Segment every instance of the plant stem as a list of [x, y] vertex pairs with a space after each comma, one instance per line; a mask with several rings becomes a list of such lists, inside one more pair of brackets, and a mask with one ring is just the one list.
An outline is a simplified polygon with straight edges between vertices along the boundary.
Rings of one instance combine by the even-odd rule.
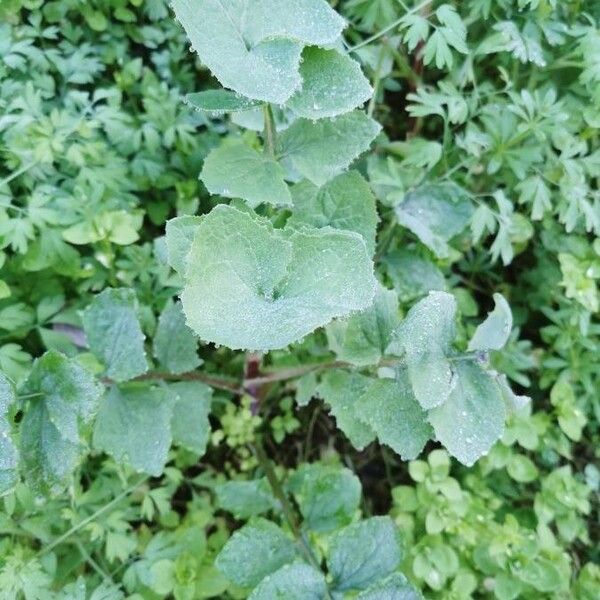
[[271, 105], [268, 103], [263, 104], [264, 124], [264, 131], [263, 135], [264, 139], [264, 152], [273, 159], [275, 157], [276, 141], [276, 129], [274, 117]]

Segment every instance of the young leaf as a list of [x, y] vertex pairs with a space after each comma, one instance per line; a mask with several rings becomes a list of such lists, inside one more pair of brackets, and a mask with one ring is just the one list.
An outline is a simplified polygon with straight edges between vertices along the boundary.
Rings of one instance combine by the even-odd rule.
[[348, 438], [355, 448], [362, 450], [376, 438], [372, 429], [358, 417], [357, 408], [357, 403], [373, 380], [356, 372], [337, 369], [326, 373], [317, 389], [317, 393], [330, 407], [330, 411], [336, 420], [336, 425]]
[[145, 337], [142, 332], [137, 314], [137, 301], [133, 290], [125, 288], [104, 289], [83, 312], [82, 319], [84, 329], [90, 349], [104, 364], [106, 368], [106, 375], [115, 381], [121, 382], [126, 381], [144, 373], [148, 370], [144, 347]]
[[470, 221], [474, 211], [472, 201], [461, 188], [451, 183], [431, 184], [424, 185], [408, 193], [400, 204], [396, 208], [396, 215], [399, 223], [410, 230], [430, 249], [440, 258], [447, 258], [449, 254], [449, 248], [448, 241], [466, 228]]
[[423, 596], [412, 586], [402, 574], [397, 572], [378, 582], [357, 596], [357, 600], [423, 600]]
[[399, 323], [397, 294], [392, 290], [388, 290], [379, 285], [372, 306], [347, 318], [334, 321], [328, 325], [326, 331], [330, 349], [334, 351], [338, 359], [359, 366], [374, 365], [379, 362], [390, 343], [392, 335]]
[[94, 447], [112, 456], [117, 462], [129, 465], [137, 471], [156, 476], [161, 475], [167, 460], [168, 451], [171, 445], [171, 422], [173, 410], [173, 395], [167, 388], [134, 383], [123, 386], [112, 386], [102, 404], [96, 420], [93, 438]]
[[364, 178], [356, 171], [350, 171], [336, 177], [321, 187], [316, 186], [306, 179], [292, 187], [293, 208], [292, 215], [288, 221], [288, 225], [298, 227], [304, 225], [319, 228], [330, 226], [336, 229], [353, 231], [362, 235], [366, 243], [370, 254], [374, 254], [377, 223], [378, 219], [375, 198]]
[[416, 400], [405, 370], [401, 370], [398, 375], [397, 380], [387, 379], [380, 379], [367, 388], [357, 405], [357, 416], [368, 425], [376, 434], [380, 442], [389, 446], [406, 461], [416, 458], [432, 435], [432, 430], [426, 419], [426, 414]]
[[220, 204], [199, 225], [189, 256], [185, 287], [181, 297], [188, 324], [204, 340], [234, 348], [265, 350], [285, 347], [336, 317], [367, 307], [372, 300], [375, 287], [372, 265], [361, 237], [354, 233], [329, 229], [275, 230], [266, 219]]
[[217, 116], [228, 113], [248, 110], [262, 104], [258, 101], [249, 99], [239, 95], [231, 91], [222, 89], [214, 89], [195, 93], [187, 94], [184, 99], [187, 104], [197, 110]]
[[61, 491], [79, 462], [85, 446], [84, 435], [86, 427], [95, 415], [103, 389], [86, 370], [74, 361], [55, 351], [50, 351], [35, 361], [32, 370], [21, 391], [24, 396], [32, 395], [21, 422], [20, 449], [20, 461], [26, 482], [37, 492], [54, 494]]
[[350, 523], [360, 503], [361, 489], [360, 481], [350, 470], [343, 468], [316, 464], [302, 464], [290, 479], [289, 486], [295, 498], [304, 519], [305, 526], [317, 532], [329, 532]]
[[391, 574], [399, 565], [401, 558], [401, 549], [398, 538], [398, 534], [391, 517], [373, 517], [350, 525], [335, 534], [330, 543], [330, 552], [327, 562], [329, 572], [333, 578], [333, 585], [336, 591], [357, 590], [365, 589], [378, 580]]
[[468, 346], [468, 350], [473, 351], [482, 350], [480, 351], [497, 350], [502, 349], [508, 340], [512, 329], [512, 313], [509, 305], [503, 296], [496, 292], [493, 297], [495, 302], [495, 307], [493, 311], [489, 313], [486, 319], [478, 326], [471, 339]]
[[499, 387], [493, 378], [475, 362], [456, 361], [456, 381], [446, 402], [430, 411], [428, 417], [438, 439], [454, 457], [467, 466], [471, 466], [477, 459], [486, 454], [503, 433], [506, 414], [505, 404]]
[[166, 227], [166, 241], [168, 260], [170, 266], [181, 275], [185, 274], [187, 259], [194, 237], [199, 226], [202, 221], [202, 217], [186, 215], [185, 216], [177, 217], [167, 222]]
[[290, 565], [286, 565], [271, 575], [266, 576], [250, 595], [248, 600], [323, 600], [327, 593], [327, 585], [323, 574], [313, 567], [302, 563], [298, 563]]
[[245, 200], [250, 207], [254, 208], [260, 204], [266, 203], [278, 206], [292, 205], [292, 198], [288, 187], [284, 180], [284, 170], [275, 160], [251, 148], [238, 139], [225, 143], [211, 152], [205, 160], [200, 177], [209, 192], [229, 198], [240, 198]]
[[160, 315], [153, 342], [154, 355], [162, 366], [169, 372], [175, 374], [180, 374], [196, 369], [201, 363], [197, 353], [198, 340], [185, 323], [185, 318], [180, 303], [169, 301]]
[[12, 385], [6, 377], [0, 372], [0, 496], [14, 487], [18, 480], [17, 474], [18, 458], [17, 450], [11, 434], [11, 425], [9, 419], [9, 411], [15, 400], [15, 394]]
[[451, 366], [447, 356], [456, 334], [455, 329], [456, 301], [452, 295], [444, 292], [430, 292], [428, 296], [420, 301], [410, 309], [405, 320], [401, 323], [394, 335], [394, 340], [390, 347], [391, 351], [405, 354], [409, 378], [416, 398], [425, 410], [444, 403], [451, 391], [453, 383], [453, 376]]
[[217, 485], [214, 490], [218, 507], [233, 514], [236, 519], [247, 519], [279, 508], [279, 504], [272, 494], [266, 478], [245, 481], [229, 481]]
[[305, 119], [299, 119], [280, 135], [280, 154], [286, 160], [302, 175], [317, 185], [322, 185], [343, 171], [362, 153], [367, 149], [381, 130], [381, 126], [363, 112], [356, 111], [331, 119], [324, 119], [315, 122]]
[[205, 453], [211, 431], [209, 419], [212, 397], [212, 389], [203, 383], [194, 381], [183, 381], [168, 385], [169, 389], [175, 396], [171, 424], [173, 443], [183, 446], [191, 451], [201, 455]]
[[257, 586], [262, 579], [278, 570], [283, 566], [293, 561], [296, 556], [296, 550], [294, 542], [275, 524], [262, 518], [258, 517], [251, 520], [247, 524], [232, 535], [216, 558], [215, 565], [227, 578], [238, 586], [251, 588]]
[[363, 74], [359, 64], [348, 56], [333, 49], [328, 50], [315, 47], [306, 47], [303, 52], [300, 73], [302, 80], [302, 88], [294, 94], [288, 102], [286, 106], [299, 116], [311, 119], [318, 119], [326, 117], [334, 117], [352, 110], [364, 103], [371, 97], [373, 90]]

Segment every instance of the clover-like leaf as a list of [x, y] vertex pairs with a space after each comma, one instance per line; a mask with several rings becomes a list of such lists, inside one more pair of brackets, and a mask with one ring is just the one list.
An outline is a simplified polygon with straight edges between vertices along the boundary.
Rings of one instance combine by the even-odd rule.
[[205, 160], [200, 177], [209, 192], [229, 198], [239, 198], [244, 199], [252, 209], [262, 203], [266, 203], [278, 206], [292, 205], [290, 190], [284, 180], [284, 171], [280, 164], [268, 156], [248, 146], [239, 139], [225, 143], [211, 152]]
[[493, 296], [495, 302], [495, 306], [494, 310], [490, 312], [485, 320], [478, 326], [469, 343], [468, 349], [472, 351], [478, 351], [499, 350], [503, 348], [510, 336], [513, 321], [511, 309], [505, 298], [501, 294], [497, 293]]
[[318, 570], [311, 566], [301, 563], [294, 563], [283, 567], [271, 575], [265, 577], [249, 596], [249, 600], [324, 600], [327, 596], [327, 585], [324, 575]]
[[219, 116], [225, 113], [230, 113], [248, 110], [260, 105], [259, 101], [249, 99], [242, 96], [231, 91], [223, 89], [214, 89], [195, 93], [187, 94], [184, 99], [187, 104], [195, 109], [215, 116]]
[[181, 298], [188, 325], [204, 340], [234, 348], [265, 350], [281, 348], [303, 337], [332, 319], [366, 307], [371, 303], [375, 289], [373, 267], [362, 238], [355, 233], [330, 229], [277, 230], [273, 228], [268, 220], [221, 204], [203, 218], [198, 228], [187, 260], [186, 283]]
[[17, 473], [18, 457], [17, 449], [11, 433], [11, 424], [9, 418], [9, 412], [15, 401], [15, 393], [12, 385], [8, 379], [0, 372], [0, 495], [8, 491], [14, 487], [18, 479]]

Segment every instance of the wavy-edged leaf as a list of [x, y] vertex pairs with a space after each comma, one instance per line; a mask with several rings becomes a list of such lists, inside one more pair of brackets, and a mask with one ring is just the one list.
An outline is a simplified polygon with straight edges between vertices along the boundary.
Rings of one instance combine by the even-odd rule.
[[142, 332], [137, 313], [137, 302], [134, 290], [127, 288], [110, 288], [97, 295], [83, 313], [82, 318], [83, 325], [90, 350], [102, 361], [106, 368], [106, 375], [115, 381], [123, 382], [145, 373], [148, 369], [144, 347], [145, 336]]
[[508, 303], [504, 297], [498, 293], [493, 294], [495, 305], [494, 310], [490, 312], [485, 320], [478, 326], [469, 343], [468, 348], [471, 351], [478, 351], [499, 350], [503, 348], [508, 340], [511, 332], [513, 323], [512, 312]]
[[322, 185], [345, 170], [361, 154], [367, 150], [381, 129], [380, 125], [362, 111], [356, 111], [331, 119], [323, 119], [316, 122], [300, 118], [281, 134], [279, 151], [283, 159], [287, 160], [302, 175], [317, 185]]
[[329, 229], [275, 230], [266, 219], [220, 204], [199, 225], [189, 256], [185, 287], [181, 297], [188, 324], [202, 339], [232, 348], [267, 350], [285, 347], [335, 318], [366, 307], [372, 300], [375, 289], [373, 267], [362, 238], [354, 233]]
[[197, 110], [216, 116], [219, 116], [225, 113], [230, 113], [248, 110], [262, 104], [258, 101], [246, 98], [229, 90], [221, 89], [213, 89], [200, 92], [187, 94], [184, 98], [185, 103]]
[[209, 420], [212, 398], [212, 389], [203, 383], [195, 381], [182, 381], [168, 385], [170, 391], [174, 393], [175, 397], [171, 421], [171, 427], [173, 443], [183, 446], [191, 451], [201, 455], [205, 453], [211, 430]]
[[16, 446], [11, 433], [11, 424], [9, 418], [9, 412], [15, 401], [15, 394], [13, 386], [7, 378], [0, 372], [0, 495], [1, 495], [12, 489], [18, 480], [17, 468], [18, 466], [18, 454]]
[[291, 192], [284, 180], [284, 170], [275, 160], [260, 152], [250, 147], [240, 140], [233, 140], [225, 143], [211, 152], [205, 160], [200, 177], [209, 192], [229, 198], [240, 198], [246, 201], [249, 206], [253, 208], [264, 202], [276, 206], [287, 206], [292, 204]]
[[323, 574], [313, 567], [302, 563], [298, 563], [290, 565], [286, 565], [271, 575], [265, 577], [250, 595], [248, 600], [324, 600], [327, 596], [327, 585]]
[[318, 119], [326, 117], [334, 117], [352, 110], [363, 104], [372, 96], [373, 90], [363, 73], [359, 64], [348, 56], [333, 49], [325, 49], [314, 47], [308, 47], [303, 50], [300, 72], [302, 83], [301, 89], [295, 93], [287, 103], [287, 107], [299, 116], [311, 119]]

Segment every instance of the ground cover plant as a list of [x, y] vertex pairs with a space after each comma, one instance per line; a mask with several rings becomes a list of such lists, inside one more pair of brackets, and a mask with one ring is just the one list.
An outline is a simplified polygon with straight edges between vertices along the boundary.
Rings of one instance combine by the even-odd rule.
[[465, 2], [378, 0], [173, 0], [2, 0], [0, 12], [0, 599], [243, 599], [594, 599], [600, 596], [598, 537], [600, 374], [600, 142], [600, 4], [575, 0], [470, 0]]

